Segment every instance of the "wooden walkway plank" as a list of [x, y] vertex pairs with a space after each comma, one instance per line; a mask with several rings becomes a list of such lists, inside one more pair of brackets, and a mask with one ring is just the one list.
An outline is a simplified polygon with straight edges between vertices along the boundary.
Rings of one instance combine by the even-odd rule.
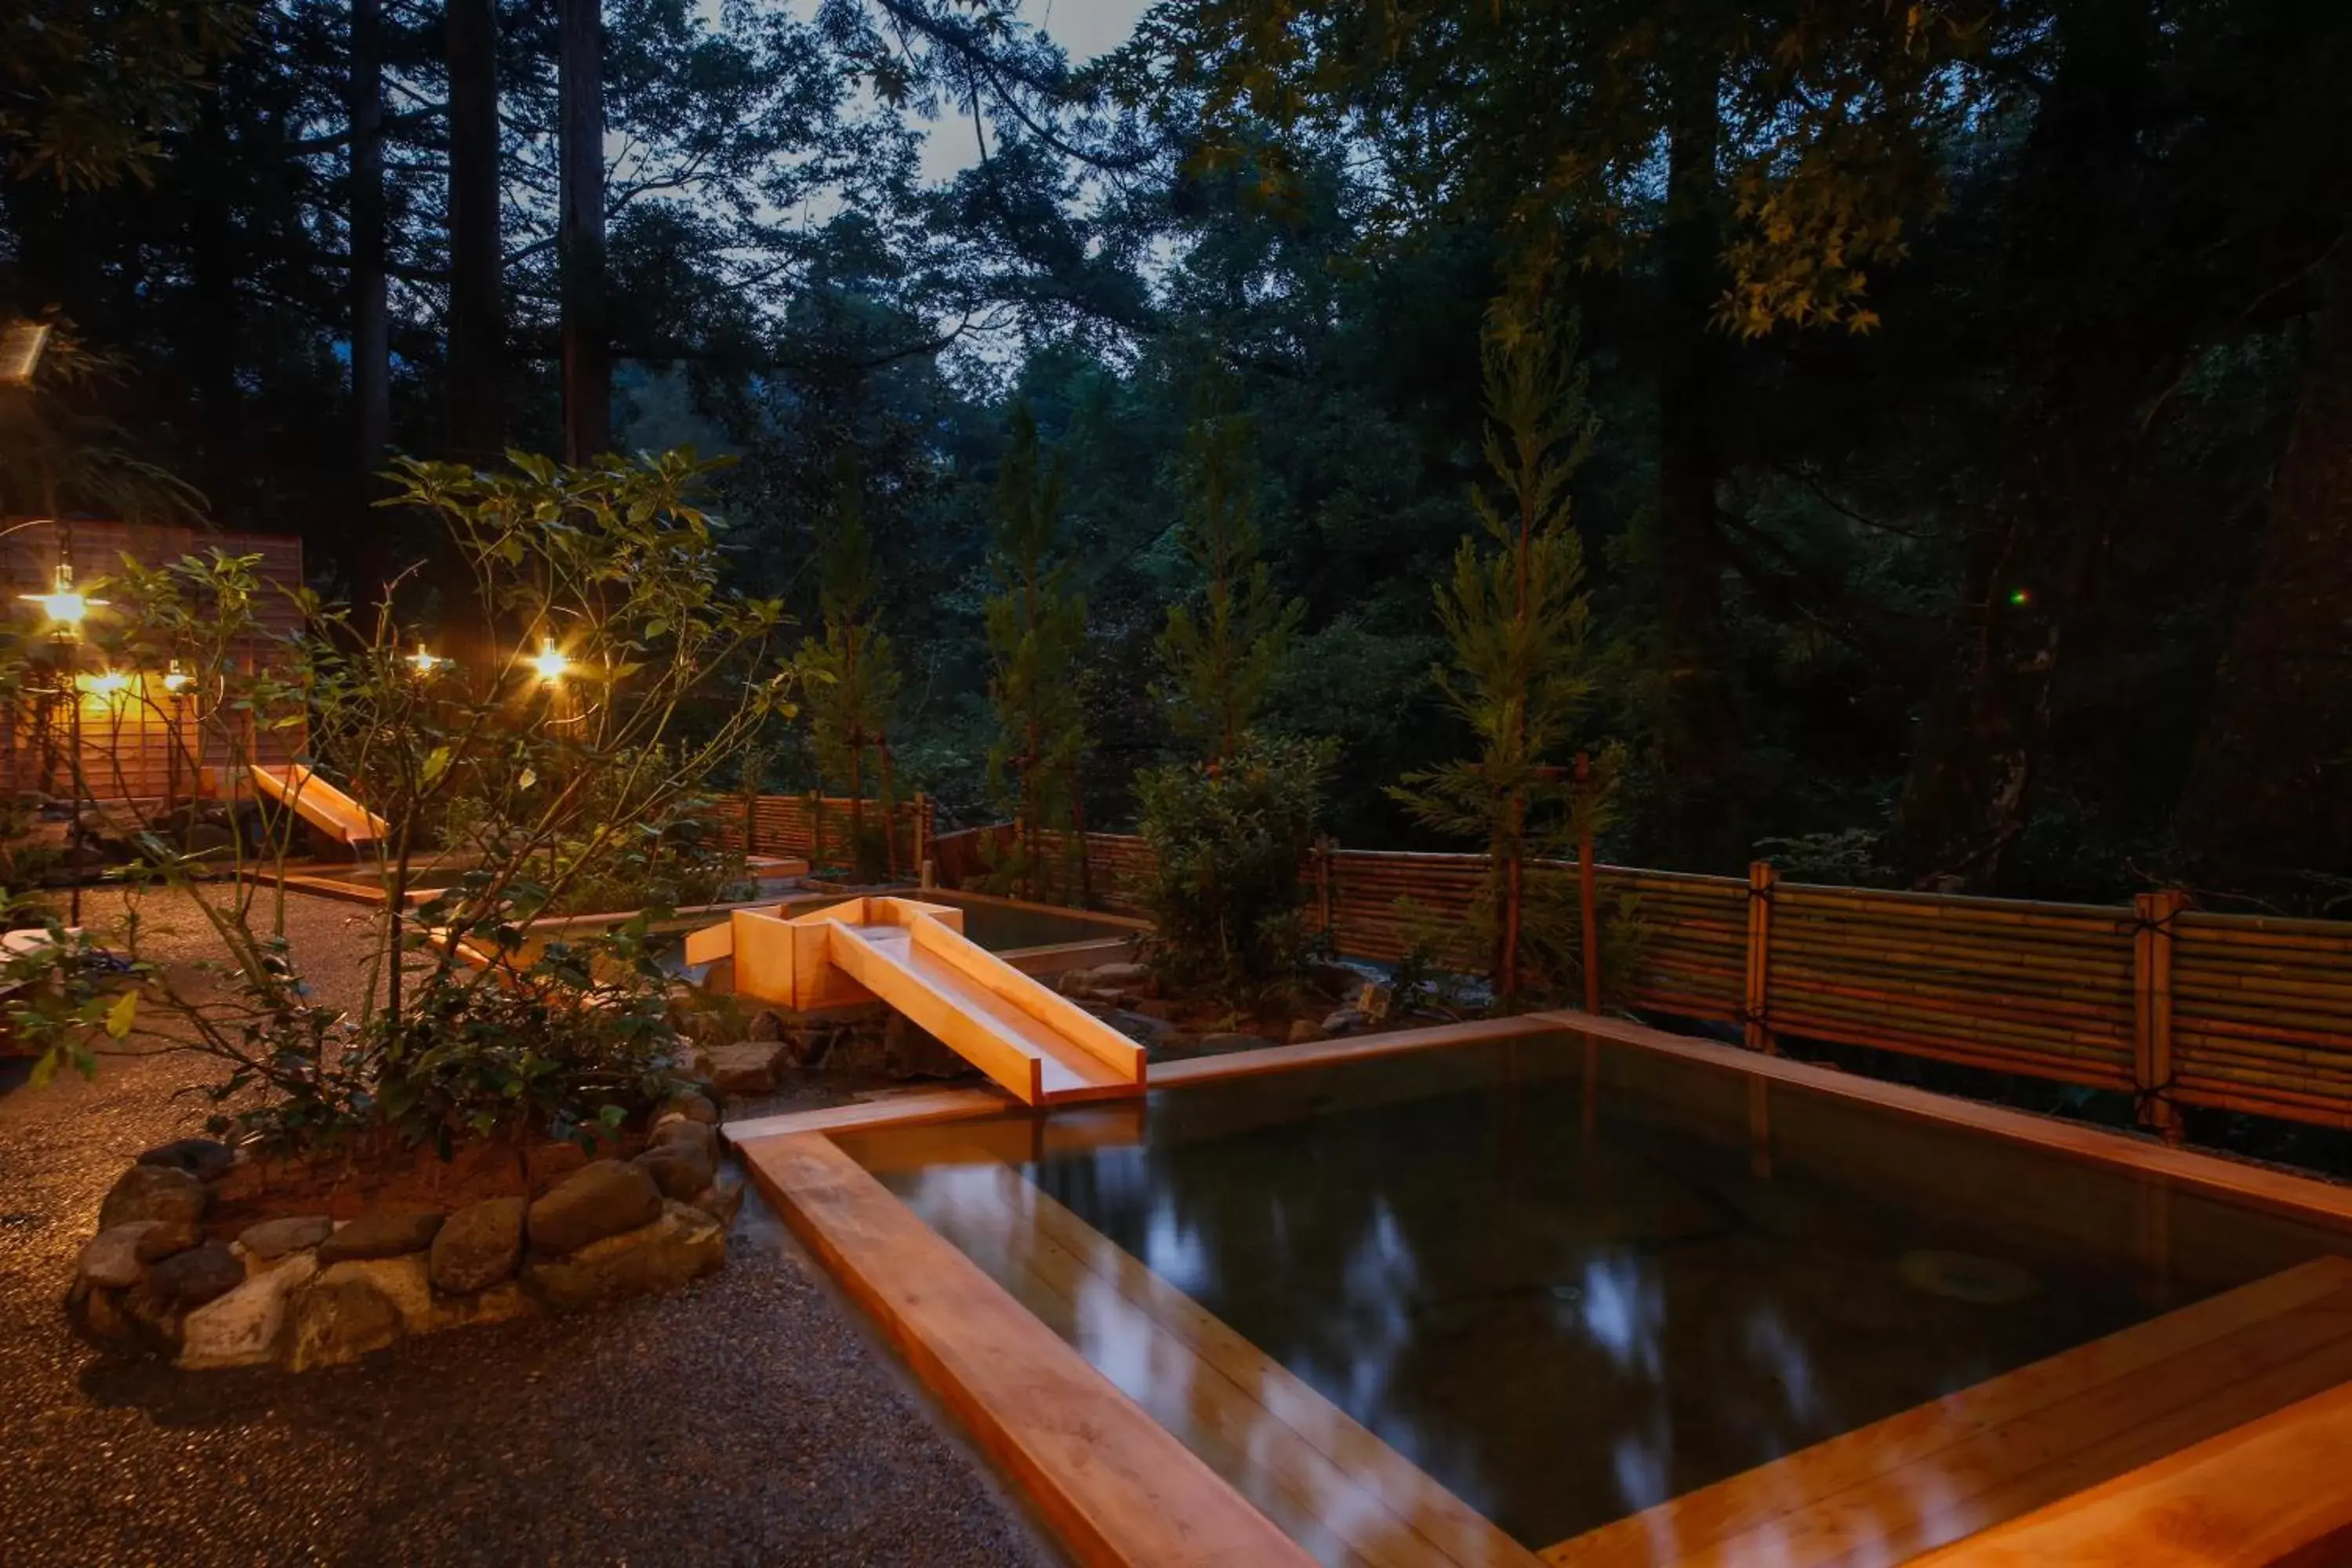
[[2158, 1318], [1824, 1442], [1559, 1544], [1541, 1553], [1556, 1568], [1630, 1568], [1654, 1563], [1725, 1564], [1766, 1561], [1787, 1566], [1897, 1561], [1969, 1534], [2352, 1377], [2352, 1261], [2326, 1257]]
[[2233, 1160], [2084, 1123], [1978, 1102], [1658, 1030], [1634, 1022], [1561, 1011], [1526, 1015], [1519, 1022], [1532, 1023], [1810, 1089], [1939, 1124], [1970, 1129], [2037, 1149], [2125, 1171], [2165, 1178], [2188, 1190], [2286, 1215], [2337, 1226], [2352, 1226], [2352, 1184]]
[[1011, 1173], [976, 1163], [964, 1165], [927, 1193], [928, 1219], [1067, 1343], [1108, 1352], [1099, 1369], [1129, 1397], [1328, 1568], [1451, 1568], [1344, 1473], [1282, 1431], [1246, 1389], [1203, 1363], [1019, 1212], [998, 1175]]
[[1147, 1403], [1181, 1390], [1185, 1407], [1154, 1411], [1214, 1435], [1283, 1492], [1304, 1517], [1327, 1521], [1352, 1551], [1372, 1563], [1412, 1568], [1538, 1568], [1538, 1559], [1290, 1372], [1016, 1172], [999, 1165], [992, 1175], [956, 1188], [961, 1211], [950, 1224], [978, 1227], [1065, 1302], [1096, 1316], [1087, 1327], [1121, 1345], [1123, 1358], [1150, 1344], [1150, 1386], [1127, 1390]]
[[744, 1151], [754, 1178], [802, 1239], [870, 1315], [912, 1366], [1038, 1507], [1081, 1563], [1180, 1568], [1305, 1565], [1311, 1558], [978, 1267], [927, 1226], [828, 1139], [820, 1134], [758, 1139]]
[[2315, 1568], [2352, 1558], [2352, 1384], [2315, 1395], [1919, 1560], [1916, 1568], [2039, 1568], [2061, 1563], [2074, 1568]]
[[1290, 1046], [1278, 1046], [1150, 1065], [1148, 1081], [1155, 1089], [1277, 1072], [1286, 1072], [1424, 1049], [1565, 1033], [1569, 1031], [1549, 1014], [1486, 1019]]
[[763, 1138], [904, 1126], [1002, 1114], [1018, 1109], [1017, 1103], [997, 1089], [959, 1088], [883, 1096], [849, 1104], [720, 1123], [719, 1133], [737, 1148]]

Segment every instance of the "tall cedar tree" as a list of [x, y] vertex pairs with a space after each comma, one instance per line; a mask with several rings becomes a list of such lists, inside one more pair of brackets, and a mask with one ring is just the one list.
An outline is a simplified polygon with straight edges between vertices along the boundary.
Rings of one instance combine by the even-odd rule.
[[896, 860], [895, 835], [887, 815], [895, 809], [888, 774], [888, 732], [901, 683], [889, 637], [878, 626], [879, 580], [863, 513], [863, 482], [860, 474], [845, 463], [818, 542], [821, 637], [803, 639], [801, 660], [810, 680], [807, 710], [821, 777], [845, 785], [849, 803], [852, 866], [863, 875], [873, 871], [864, 815], [868, 752], [878, 751], [881, 763], [888, 860]]
[[1491, 859], [1495, 990], [1506, 1002], [1520, 994], [1527, 977], [1527, 862], [1572, 832], [1576, 792], [1560, 763], [1571, 751], [1574, 723], [1593, 689], [1585, 650], [1590, 615], [1580, 539], [1570, 529], [1570, 481], [1591, 450], [1596, 422], [1588, 412], [1573, 322], [1559, 318], [1529, 320], [1499, 304], [1489, 314], [1482, 349], [1484, 395], [1488, 421], [1483, 449], [1494, 483], [1471, 494], [1483, 535], [1465, 535], [1457, 547], [1451, 581], [1436, 585], [1436, 608], [1454, 657], [1436, 677], [1450, 706], [1468, 723], [1478, 744], [1475, 755], [1410, 775], [1392, 794], [1421, 822], [1445, 833], [1485, 840]]
[[1251, 422], [1234, 408], [1235, 392], [1229, 377], [1213, 373], [1202, 386], [1198, 415], [1186, 434], [1181, 472], [1187, 500], [1181, 536], [1186, 553], [1204, 577], [1203, 597], [1198, 610], [1182, 603], [1171, 606], [1156, 647], [1165, 674], [1160, 693], [1178, 738], [1212, 764], [1231, 759], [1263, 708], [1288, 642], [1305, 615], [1303, 602], [1277, 598], [1265, 563], [1259, 559], [1260, 540], [1255, 519]]
[[988, 759], [990, 784], [1000, 808], [1013, 815], [1014, 841], [1000, 852], [991, 878], [999, 887], [1034, 899], [1052, 890], [1043, 835], [1073, 826], [1080, 818], [1080, 767], [1086, 749], [1083, 657], [1087, 633], [1086, 602], [1069, 588], [1066, 565], [1057, 558], [1062, 479], [1060, 458], [1043, 463], [1034, 415], [1024, 401], [1013, 408], [1010, 447], [1000, 468], [990, 570], [1001, 592], [986, 605], [985, 627], [992, 670], [989, 690], [999, 730]]

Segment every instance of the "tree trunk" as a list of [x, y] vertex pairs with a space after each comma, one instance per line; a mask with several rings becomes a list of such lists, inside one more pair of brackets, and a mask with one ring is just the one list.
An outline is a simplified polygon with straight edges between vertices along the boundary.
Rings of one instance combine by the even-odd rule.
[[2143, 194], [2136, 137], [2145, 120], [2148, 30], [2147, 0], [2079, 0], [2059, 11], [2060, 67], [2037, 114], [2015, 184], [1999, 295], [2006, 331], [2000, 490], [1970, 538], [1968, 574], [1940, 685], [1931, 696], [1895, 825], [1895, 858], [1915, 886], [1988, 892], [2004, 882], [2031, 816], [2033, 783], [2053, 735], [2053, 694], [2070, 630], [2095, 606], [2116, 521], [2126, 513], [2145, 437], [2145, 407], [2162, 368], [2186, 349], [2136, 309], [2131, 216]]
[[611, 375], [604, 279], [604, 189], [601, 0], [561, 0], [559, 157], [561, 169], [558, 249], [562, 283], [561, 341], [563, 446], [566, 462], [585, 464], [610, 449]]
[[1717, 220], [1719, 71], [1712, 60], [1690, 67], [1679, 79], [1669, 151], [1668, 212], [1661, 237], [1665, 314], [1658, 378], [1658, 476], [1655, 558], [1660, 650], [1666, 682], [1659, 738], [1675, 805], [1675, 858], [1719, 869], [1747, 858], [1750, 839], [1736, 774], [1745, 744], [1723, 637], [1722, 557], [1717, 547], [1717, 489], [1725, 463], [1717, 434], [1724, 402], [1717, 393], [1730, 357], [1710, 318], [1719, 291], [1720, 236]]
[[[382, 101], [383, 46], [381, 0], [352, 0], [348, 105], [351, 136], [350, 247], [351, 378], [355, 437], [355, 505], [363, 510], [372, 498], [370, 479], [383, 465], [390, 441], [389, 373], [385, 198], [383, 168]], [[354, 602], [369, 604], [390, 572], [383, 520], [362, 510], [356, 513], [352, 535]]]
[[446, 0], [445, 43], [448, 80], [448, 211], [450, 271], [446, 398], [450, 455], [457, 460], [481, 463], [495, 460], [504, 447], [505, 324], [502, 303], [501, 181], [496, 66], [497, 24], [495, 0]]
[[2337, 879], [2352, 874], [2352, 225], [2347, 225], [2328, 267], [2325, 311], [2284, 452], [2273, 477], [2268, 521], [2258, 562], [2177, 816], [2176, 833], [2185, 871], [2200, 884], [2301, 903], [2316, 892], [2311, 874]]

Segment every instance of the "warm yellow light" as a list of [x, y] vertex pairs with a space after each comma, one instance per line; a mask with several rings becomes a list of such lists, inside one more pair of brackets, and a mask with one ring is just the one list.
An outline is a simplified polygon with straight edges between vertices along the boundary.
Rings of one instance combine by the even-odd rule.
[[49, 323], [13, 319], [0, 327], [0, 384], [25, 385], [31, 382], [51, 330]]
[[89, 679], [89, 689], [97, 694], [108, 697], [117, 696], [127, 690], [131, 683], [131, 677], [126, 672], [108, 669]]
[[57, 567], [52, 588], [47, 594], [27, 594], [19, 596], [40, 606], [49, 622], [70, 631], [77, 631], [89, 609], [105, 605], [106, 601], [89, 598], [75, 589], [70, 565], [61, 562]]
[[170, 662], [169, 669], [162, 681], [167, 692], [177, 695], [184, 691], [193, 680], [193, 677], [182, 670], [178, 660], [174, 659]]
[[569, 659], [554, 647], [551, 638], [543, 638], [541, 651], [530, 661], [541, 682], [552, 683], [562, 679], [569, 668]]
[[429, 653], [420, 639], [416, 651], [405, 660], [418, 677], [428, 677], [445, 661]]

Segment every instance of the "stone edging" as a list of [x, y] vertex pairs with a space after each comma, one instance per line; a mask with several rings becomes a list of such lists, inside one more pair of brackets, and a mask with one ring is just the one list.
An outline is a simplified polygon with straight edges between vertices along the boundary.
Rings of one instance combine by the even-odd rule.
[[743, 1197], [740, 1180], [719, 1172], [715, 1106], [690, 1093], [656, 1116], [646, 1148], [632, 1161], [601, 1160], [571, 1171], [534, 1201], [517, 1196], [485, 1199], [447, 1213], [377, 1209], [340, 1224], [323, 1215], [269, 1218], [243, 1228], [231, 1242], [208, 1237], [204, 1221], [217, 1187], [241, 1163], [234, 1150], [207, 1139], [186, 1139], [146, 1152], [114, 1185], [101, 1205], [100, 1233], [83, 1247], [65, 1305], [78, 1331], [102, 1347], [162, 1355], [188, 1371], [274, 1363], [292, 1371], [348, 1363], [408, 1336], [517, 1318], [583, 1310], [680, 1286], [722, 1265], [728, 1227]]

